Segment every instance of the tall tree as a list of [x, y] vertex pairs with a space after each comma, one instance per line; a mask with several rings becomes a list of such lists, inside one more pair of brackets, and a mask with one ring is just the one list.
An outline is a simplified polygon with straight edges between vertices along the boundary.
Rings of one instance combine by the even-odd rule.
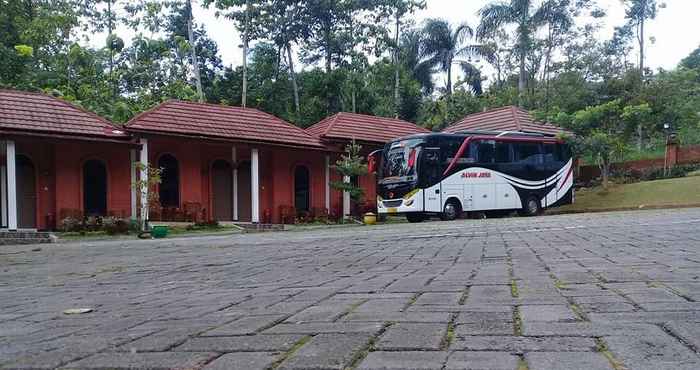
[[195, 39], [193, 28], [193, 13], [192, 4], [191, 0], [186, 0], [187, 22], [187, 32], [188, 36], [190, 57], [198, 96], [199, 96], [199, 102], [204, 102], [205, 98], [202, 88], [202, 84], [199, 65], [196, 48]]
[[548, 8], [544, 6], [536, 7], [534, 0], [512, 0], [509, 2], [499, 2], [490, 4], [481, 9], [479, 13], [481, 20], [479, 27], [477, 29], [477, 37], [482, 40], [490, 38], [496, 32], [506, 25], [515, 25], [517, 38], [515, 48], [519, 64], [519, 70], [518, 89], [520, 96], [520, 103], [522, 106], [523, 100], [523, 96], [526, 90], [526, 82], [527, 78], [526, 63], [528, 57], [533, 47], [534, 36], [538, 29], [547, 22]]
[[639, 48], [639, 56], [638, 67], [641, 74], [644, 75], [645, 47], [646, 44], [645, 27], [647, 21], [655, 19], [658, 9], [665, 7], [665, 3], [657, 4], [656, 0], [625, 0], [624, 2], [626, 6], [625, 15], [628, 27], [635, 29], [636, 36]]
[[432, 64], [439, 67], [447, 75], [446, 92], [449, 96], [452, 92], [452, 65], [456, 57], [478, 54], [481, 48], [477, 45], [464, 45], [465, 41], [473, 36], [473, 32], [472, 28], [465, 24], [460, 24], [455, 28], [447, 21], [443, 19], [428, 19], [425, 24], [423, 30], [424, 34], [423, 47], [424, 52], [429, 58]]

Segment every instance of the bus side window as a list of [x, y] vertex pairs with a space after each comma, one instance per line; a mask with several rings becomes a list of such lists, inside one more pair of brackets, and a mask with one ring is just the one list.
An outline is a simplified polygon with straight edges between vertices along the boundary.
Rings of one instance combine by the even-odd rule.
[[540, 152], [540, 147], [539, 143], [518, 142], [513, 144], [515, 157], [515, 162], [518, 162], [530, 164], [538, 164], [542, 163], [542, 155]]
[[486, 141], [482, 140], [477, 142], [475, 146], [476, 148], [476, 162], [478, 163], [489, 164], [494, 162], [494, 152], [495, 150], [493, 141]]
[[510, 144], [506, 142], [495, 142], [495, 153], [494, 158], [496, 163], [508, 163], [512, 161], [510, 152]]
[[544, 159], [545, 163], [557, 162], [561, 162], [561, 157], [558, 149], [560, 149], [554, 144], [545, 144], [543, 145], [544, 151]]

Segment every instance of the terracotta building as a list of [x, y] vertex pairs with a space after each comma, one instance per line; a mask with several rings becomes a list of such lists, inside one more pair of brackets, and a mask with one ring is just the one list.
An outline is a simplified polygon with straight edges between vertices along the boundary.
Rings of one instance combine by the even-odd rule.
[[[209, 220], [260, 223], [292, 222], [296, 216], [304, 215], [340, 217], [351, 210], [349, 197], [331, 188], [331, 182], [339, 179], [333, 167], [347, 144], [354, 139], [363, 146], [364, 155], [381, 147], [392, 138], [426, 131], [411, 123], [399, 120], [345, 113], [334, 115], [305, 130], [256, 109], [170, 100], [134, 117], [122, 128], [67, 102], [42, 94], [5, 90], [0, 90], [0, 150], [0, 206], [3, 229], [55, 229], [65, 217], [101, 216], [136, 217], [140, 195], [131, 185], [146, 173], [138, 174], [136, 163], [140, 162], [164, 169], [157, 189], [160, 206], [150, 208], [145, 216], [154, 221], [205, 221]], [[355, 180], [365, 188], [367, 205], [374, 205], [375, 189], [374, 175]]]
[[[332, 157], [333, 163], [353, 140], [362, 147], [362, 154], [366, 156], [373, 151], [380, 149], [388, 142], [393, 139], [404, 136], [429, 132], [426, 129], [409, 122], [398, 119], [351, 113], [341, 112], [324, 119], [305, 130], [318, 139], [333, 153]], [[342, 214], [350, 214], [353, 207], [365, 207], [370, 208], [375, 206], [376, 192], [376, 178], [372, 173], [357, 179], [345, 179], [354, 181], [365, 190], [365, 205], [352, 205], [346, 194], [344, 199], [342, 193], [335, 191], [331, 191], [333, 200], [331, 206], [334, 210], [342, 207]], [[332, 181], [341, 181], [340, 177], [334, 172], [332, 176]]]
[[451, 133], [462, 131], [518, 131], [528, 133], [539, 133], [548, 136], [555, 136], [560, 133], [568, 133], [567, 131], [548, 123], [536, 121], [527, 110], [514, 106], [506, 106], [468, 115], [461, 120], [446, 127], [442, 132]]
[[0, 164], [0, 208], [2, 227], [12, 230], [20, 228], [35, 229], [54, 229], [57, 220], [70, 216], [99, 214], [126, 217], [131, 216], [132, 193], [131, 188], [132, 175], [129, 156], [137, 146], [123, 130], [100, 117], [59, 99], [47, 95], [9, 90], [0, 90], [0, 133], [2, 137], [0, 144], [2, 156]]

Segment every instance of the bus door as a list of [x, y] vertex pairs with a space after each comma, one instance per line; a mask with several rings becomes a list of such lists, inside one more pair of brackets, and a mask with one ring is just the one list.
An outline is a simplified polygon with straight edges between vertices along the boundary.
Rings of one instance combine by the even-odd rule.
[[423, 156], [423, 171], [420, 171], [425, 174], [421, 188], [423, 188], [424, 212], [442, 212], [442, 171], [440, 155], [440, 148], [434, 148], [428, 147], [424, 149]]
[[[554, 175], [566, 165], [563, 158], [561, 145], [552, 143], [545, 143], [543, 146], [544, 159], [543, 157], [544, 167], [544, 176], [548, 178]], [[560, 198], [561, 194], [558, 194], [559, 190], [556, 184], [546, 183], [546, 188], [548, 189], [554, 185], [553, 192], [549, 196], [545, 197], [545, 208], [555, 203]], [[559, 181], [555, 179], [554, 181]]]

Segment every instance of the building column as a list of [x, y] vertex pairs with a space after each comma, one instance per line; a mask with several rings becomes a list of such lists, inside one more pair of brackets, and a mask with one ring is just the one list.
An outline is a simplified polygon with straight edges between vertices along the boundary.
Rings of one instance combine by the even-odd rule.
[[259, 210], [260, 212], [259, 191], [259, 153], [257, 148], [253, 148], [251, 151], [251, 205], [252, 209], [251, 216], [251, 221], [254, 223], [260, 223], [260, 217]]
[[330, 156], [326, 154], [325, 159], [325, 205], [326, 211], [330, 213]]
[[236, 148], [234, 145], [232, 148], [232, 191], [233, 221], [238, 221], [239, 217], [238, 212], [238, 172], [237, 153]]
[[7, 191], [7, 167], [4, 165], [0, 167], [0, 206], [0, 227], [7, 227], [8, 225]]
[[17, 189], [16, 186], [16, 153], [15, 142], [7, 139], [6, 144], [7, 181], [7, 225], [9, 230], [17, 230], [18, 226]]
[[[148, 140], [144, 138], [140, 138], [141, 148], [139, 161], [142, 165], [140, 173], [140, 177], [141, 181], [148, 181]], [[148, 218], [149, 209], [148, 204], [148, 186], [141, 189], [140, 199], [142, 207], [141, 206], [140, 214], [143, 226], [145, 226], [145, 222]]]
[[[349, 217], [350, 213], [350, 193], [347, 191], [343, 191], [343, 217], [344, 219]], [[350, 177], [348, 176], [344, 176], [343, 178], [343, 182], [346, 183], [350, 183]]]
[[137, 218], [138, 214], [138, 199], [137, 190], [135, 185], [137, 180], [137, 153], [136, 149], [130, 149], [130, 161], [131, 167], [130, 176], [131, 180], [130, 199], [130, 207], [131, 219], [134, 220]]

